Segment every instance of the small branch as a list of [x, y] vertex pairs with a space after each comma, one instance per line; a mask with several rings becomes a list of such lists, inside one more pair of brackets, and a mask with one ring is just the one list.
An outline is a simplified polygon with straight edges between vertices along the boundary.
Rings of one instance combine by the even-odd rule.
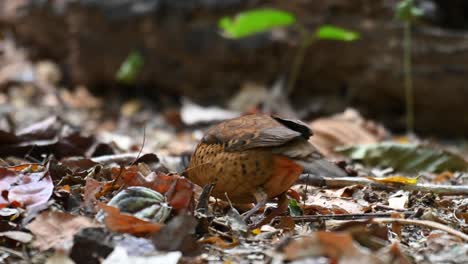
[[291, 95], [295, 87], [296, 82], [299, 74], [300, 73], [307, 49], [312, 42], [314, 41], [314, 37], [311, 34], [304, 26], [300, 25], [301, 37], [301, 41], [300, 46], [294, 58], [291, 71], [288, 77], [288, 79], [286, 91], [286, 96]]
[[411, 22], [405, 22], [404, 31], [404, 49], [403, 60], [404, 60], [403, 64], [404, 78], [405, 93], [406, 107], [406, 124], [408, 133], [414, 133], [414, 96], [412, 74], [412, 65], [411, 58], [412, 54], [411, 31]]
[[450, 227], [433, 221], [423, 220], [408, 219], [394, 218], [382, 218], [378, 219], [373, 219], [373, 222], [378, 223], [386, 224], [389, 223], [396, 223], [408, 225], [417, 225], [427, 227], [433, 229], [438, 229], [443, 231], [447, 233], [458, 237], [466, 241], [468, 241], [468, 235], [461, 232]]
[[441, 195], [468, 195], [468, 186], [465, 185], [459, 186], [442, 185], [426, 184], [405, 185], [401, 184], [386, 184], [375, 182], [366, 178], [358, 177], [351, 177], [329, 178], [320, 178], [304, 177], [303, 179], [301, 175], [300, 183], [308, 184], [314, 186], [333, 188], [340, 188], [353, 185], [363, 185], [372, 187], [373, 189], [394, 191], [395, 190], [420, 191], [420, 192], [433, 193]]
[[[348, 214], [326, 215], [313, 215], [295, 216], [291, 216], [292, 219], [296, 222], [314, 222], [320, 220], [349, 220], [366, 219], [384, 217], [382, 218], [386, 219], [392, 216], [396, 212], [392, 212], [390, 213], [370, 213], [352, 214]], [[407, 212], [399, 213], [407, 216], [412, 215], [415, 213], [413, 211], [409, 211]], [[275, 220], [278, 220], [282, 217], [276, 217]]]

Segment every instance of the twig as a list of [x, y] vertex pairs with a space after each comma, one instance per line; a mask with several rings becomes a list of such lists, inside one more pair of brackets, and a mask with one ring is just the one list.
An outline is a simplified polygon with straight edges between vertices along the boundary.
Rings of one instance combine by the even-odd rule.
[[411, 59], [412, 53], [411, 55], [412, 50], [411, 31], [411, 21], [406, 21], [404, 28], [404, 46], [403, 57], [404, 63], [403, 61], [404, 81], [405, 92], [406, 110], [406, 120], [407, 132], [410, 134], [414, 132], [414, 96], [412, 74], [412, 64]]
[[386, 184], [375, 182], [366, 178], [358, 177], [351, 177], [329, 178], [310, 178], [312, 177], [304, 178], [301, 177], [301, 183], [305, 183], [309, 184], [313, 186], [318, 186], [322, 187], [325, 186], [329, 188], [340, 188], [353, 185], [363, 185], [372, 187], [373, 189], [386, 190], [396, 190], [419, 191], [428, 193], [432, 193], [442, 195], [468, 195], [468, 186], [464, 185], [460, 186], [440, 185], [428, 184], [417, 184], [413, 185], [395, 184]]
[[298, 76], [302, 67], [303, 61], [308, 47], [312, 42], [314, 39], [311, 35], [306, 28], [300, 25], [299, 30], [300, 28], [301, 34], [301, 41], [299, 49], [296, 55], [295, 55], [291, 71], [289, 76], [288, 77], [286, 96], [291, 95], [295, 87], [295, 85]]
[[389, 223], [395, 223], [410, 225], [417, 225], [427, 227], [433, 229], [438, 229], [448, 233], [449, 234], [456, 236], [466, 241], [468, 241], [468, 235], [461, 232], [450, 227], [433, 221], [423, 220], [408, 219], [396, 218], [381, 218], [377, 219], [373, 219], [373, 222], [378, 223], [386, 224]]
[[22, 259], [25, 259], [24, 255], [20, 252], [6, 247], [0, 246], [0, 252], [5, 252], [7, 253], [15, 256]]
[[142, 152], [145, 145], [146, 139], [146, 126], [147, 125], [143, 126], [143, 139], [142, 144], [138, 153], [137, 157], [135, 159], [129, 166], [133, 166], [139, 158]]
[[[291, 216], [292, 219], [296, 222], [314, 222], [320, 220], [327, 220], [331, 219], [336, 220], [351, 220], [362, 219], [377, 218], [382, 217], [386, 219], [390, 217], [394, 212], [390, 213], [372, 213], [350, 214], [328, 215], [313, 215], [295, 216]], [[406, 212], [400, 213], [405, 215], [406, 216], [413, 215], [414, 213], [413, 211], [410, 211]], [[278, 220], [282, 217], [275, 217], [274, 221], [275, 220]]]

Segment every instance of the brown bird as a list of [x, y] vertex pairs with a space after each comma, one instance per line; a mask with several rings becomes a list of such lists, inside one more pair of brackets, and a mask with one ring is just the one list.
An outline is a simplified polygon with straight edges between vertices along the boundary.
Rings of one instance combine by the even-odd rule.
[[226, 196], [234, 203], [248, 203], [257, 202], [256, 206], [244, 215], [244, 219], [248, 219], [252, 214], [265, 205], [268, 200], [275, 197], [279, 198], [278, 209], [283, 212], [287, 207], [285, 194], [296, 181], [301, 173], [306, 172], [318, 175], [329, 174], [325, 176], [346, 176], [345, 172], [326, 160], [308, 140], [312, 133], [309, 127], [299, 120], [293, 120], [267, 115], [248, 115], [225, 121], [209, 129], [206, 133], [193, 154], [187, 171], [188, 179], [201, 186], [213, 183], [214, 187], [211, 194], [215, 197], [226, 200]]

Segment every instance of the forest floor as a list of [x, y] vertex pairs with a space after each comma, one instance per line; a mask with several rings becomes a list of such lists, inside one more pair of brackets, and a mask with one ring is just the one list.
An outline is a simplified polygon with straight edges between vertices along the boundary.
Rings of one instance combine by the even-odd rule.
[[[325, 178], [317, 182], [298, 183], [292, 187], [298, 195], [290, 198], [287, 212], [259, 228], [252, 228], [239, 216], [246, 209], [213, 198], [182, 176], [191, 153], [209, 126], [220, 121], [243, 113], [224, 109], [206, 108], [184, 101], [181, 106], [161, 107], [153, 101], [136, 97], [131, 99], [115, 96], [96, 97], [83, 87], [58, 87], [61, 71], [51, 62], [32, 63], [16, 48], [3, 42], [0, 66], [0, 263], [284, 263], [466, 263], [468, 252], [468, 144], [462, 140], [433, 139], [394, 135], [376, 121], [366, 120], [351, 109], [334, 116], [312, 120], [309, 124], [315, 134], [311, 140], [327, 158], [337, 163], [350, 176], [337, 179]], [[262, 217], [260, 211], [251, 221]], [[267, 207], [276, 206], [273, 200]]]

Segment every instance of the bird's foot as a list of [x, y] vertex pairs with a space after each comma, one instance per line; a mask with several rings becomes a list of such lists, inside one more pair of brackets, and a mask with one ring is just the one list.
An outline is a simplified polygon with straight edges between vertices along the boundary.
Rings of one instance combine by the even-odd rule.
[[275, 217], [283, 214], [288, 208], [288, 201], [286, 193], [282, 193], [278, 198], [278, 206], [267, 212], [266, 212], [260, 220], [249, 225], [249, 227], [253, 229], [261, 227], [262, 225], [269, 224]]

